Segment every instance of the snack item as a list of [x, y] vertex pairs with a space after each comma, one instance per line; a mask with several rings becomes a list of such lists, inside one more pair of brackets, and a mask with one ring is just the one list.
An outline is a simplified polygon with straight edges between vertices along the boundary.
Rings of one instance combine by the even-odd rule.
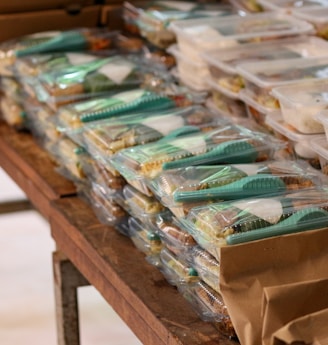
[[113, 33], [105, 29], [93, 28], [83, 28], [64, 31], [46, 31], [21, 37], [17, 39], [4, 42], [0, 47], [1, 54], [0, 65], [0, 75], [13, 75], [9, 68], [9, 67], [13, 65], [17, 58], [34, 54], [59, 52], [68, 51], [77, 51], [94, 50], [107, 49], [112, 45]]
[[182, 229], [180, 227], [178, 223], [174, 217], [165, 217], [161, 215], [157, 217], [156, 224], [158, 229], [158, 233], [162, 241], [169, 250], [180, 257], [183, 256], [187, 256], [190, 249], [196, 245], [196, 242], [192, 236], [188, 233]]
[[11, 98], [6, 96], [0, 96], [0, 102], [1, 116], [5, 121], [8, 124], [18, 129], [21, 129], [25, 127], [26, 118], [26, 114], [22, 105]]
[[156, 233], [149, 225], [144, 224], [139, 220], [131, 216], [128, 221], [129, 227], [129, 235], [131, 239], [137, 248], [142, 252], [147, 255], [158, 255], [163, 247], [160, 237]]
[[164, 138], [157, 142], [122, 150], [111, 158], [111, 161], [114, 166], [126, 179], [153, 178], [159, 174], [162, 170], [171, 169], [193, 165], [244, 163], [268, 160], [273, 155], [275, 151], [280, 149], [282, 142], [278, 141], [262, 133], [253, 132], [243, 127], [234, 125], [226, 125], [215, 130], [203, 133], [185, 135], [181, 137], [172, 139], [168, 138]]
[[243, 76], [245, 83], [245, 92], [256, 102], [260, 104], [269, 110], [279, 108], [279, 102], [271, 93], [272, 89], [276, 87], [303, 82], [307, 80], [323, 79], [327, 79], [328, 77], [327, 69], [328, 57], [321, 57], [319, 58], [295, 59], [281, 60], [266, 62], [247, 63], [238, 65], [237, 70]]
[[191, 260], [191, 265], [195, 268], [198, 273], [199, 277], [208, 285], [214, 290], [220, 294], [219, 277], [220, 279], [220, 265], [218, 261], [210, 254], [198, 246], [194, 246], [190, 254]]
[[185, 219], [180, 221], [184, 225], [197, 241], [197, 233], [201, 233], [202, 239], [201, 246], [219, 259], [219, 248], [227, 244], [235, 244], [262, 238], [275, 236], [293, 232], [314, 229], [326, 226], [328, 217], [326, 196], [328, 191], [323, 188], [319, 189], [310, 189], [281, 194], [280, 196], [265, 196], [258, 198], [241, 199], [233, 202], [223, 202], [200, 207], [194, 208]]
[[199, 279], [197, 271], [188, 265], [182, 258], [178, 257], [171, 252], [167, 248], [163, 248], [160, 253], [160, 260], [161, 262], [160, 269], [163, 274], [169, 283], [177, 286], [184, 283], [191, 283], [199, 281]]
[[181, 291], [183, 295], [191, 304], [196, 312], [202, 320], [206, 321], [213, 322], [216, 327], [227, 336], [232, 337], [236, 337], [236, 334], [226, 306], [220, 294], [214, 290], [204, 282], [200, 280], [200, 282], [183, 287]]
[[300, 132], [306, 134], [312, 134], [323, 133], [324, 129], [321, 123], [316, 119], [315, 115], [320, 111], [328, 107], [328, 100], [326, 88], [325, 89], [326, 82], [321, 80], [315, 80], [294, 84], [277, 87], [272, 90], [272, 94], [279, 102], [281, 109], [281, 113], [284, 121], [295, 128]]

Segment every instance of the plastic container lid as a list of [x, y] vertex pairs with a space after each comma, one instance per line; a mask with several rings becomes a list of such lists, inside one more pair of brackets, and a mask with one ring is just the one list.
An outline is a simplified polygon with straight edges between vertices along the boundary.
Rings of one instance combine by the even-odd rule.
[[328, 57], [318, 57], [320, 58], [295, 59], [281, 60], [265, 62], [247, 63], [238, 65], [237, 70], [245, 79], [250, 81], [260, 87], [265, 88], [272, 88], [278, 86], [299, 82], [311, 79], [328, 79], [328, 71], [327, 67], [328, 61]]
[[326, 0], [301, 0], [303, 1], [295, 0], [257, 0], [259, 4], [261, 4], [265, 9], [277, 11], [275, 10], [291, 10], [306, 7], [304, 8], [315, 6], [328, 6], [328, 1]]
[[202, 56], [207, 63], [220, 69], [230, 74], [237, 74], [236, 64], [244, 63], [266, 61], [282, 59], [296, 58], [300, 57], [307, 58], [309, 57], [328, 56], [328, 42], [317, 37], [312, 37], [302, 36], [304, 37], [286, 38], [275, 40], [269, 42], [247, 43], [234, 47], [207, 52], [202, 54]]
[[237, 15], [227, 16], [219, 19], [215, 18], [196, 19], [172, 22], [169, 27], [177, 34], [193, 42], [198, 46], [207, 49], [219, 48], [221, 46], [225, 46], [228, 41], [235, 41], [246, 42], [256, 38], [274, 38], [313, 32], [313, 26], [308, 23], [283, 14], [275, 13], [260, 13], [258, 14], [252, 14], [242, 17]]
[[328, 143], [326, 137], [323, 136], [319, 138], [316, 138], [310, 141], [310, 144], [312, 148], [317, 154], [323, 158], [328, 161]]

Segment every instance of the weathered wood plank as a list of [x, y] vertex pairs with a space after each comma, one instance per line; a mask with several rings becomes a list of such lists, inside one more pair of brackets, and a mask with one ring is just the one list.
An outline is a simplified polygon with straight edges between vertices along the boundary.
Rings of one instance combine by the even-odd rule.
[[66, 198], [52, 202], [54, 209], [51, 219], [52, 234], [58, 246], [68, 257], [81, 272], [100, 292], [144, 344], [153, 344], [224, 345], [237, 344], [219, 333], [213, 324], [202, 322], [199, 318], [191, 309], [190, 305], [182, 298], [175, 288], [168, 284], [160, 272], [145, 261], [144, 255], [135, 248], [131, 241], [112, 229], [99, 223], [88, 205], [78, 198]]

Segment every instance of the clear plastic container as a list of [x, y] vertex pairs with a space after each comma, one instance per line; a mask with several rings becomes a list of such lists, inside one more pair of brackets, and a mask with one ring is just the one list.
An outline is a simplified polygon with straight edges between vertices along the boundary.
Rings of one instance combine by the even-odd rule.
[[286, 160], [259, 163], [213, 166], [203, 166], [182, 168], [162, 173], [156, 178], [151, 183], [154, 194], [161, 200], [162, 204], [170, 208], [173, 206], [178, 206], [182, 207], [186, 204], [208, 201], [214, 201], [233, 200], [242, 198], [258, 196], [264, 194], [279, 194], [286, 191], [291, 190], [307, 189], [311, 187], [323, 185], [327, 181], [305, 162], [297, 162]]
[[319, 157], [321, 170], [323, 174], [328, 175], [328, 145], [327, 140], [323, 135], [321, 138], [317, 138], [310, 141], [311, 148], [317, 153]]
[[280, 141], [263, 133], [253, 132], [243, 127], [234, 125], [227, 125], [212, 131], [205, 133], [189, 134], [175, 139], [165, 138], [156, 142], [123, 150], [112, 157], [111, 161], [115, 168], [127, 179], [153, 178], [158, 175], [161, 171], [171, 169], [194, 165], [219, 164], [247, 163], [266, 160], [271, 158], [277, 150], [281, 149], [285, 145]]
[[167, 28], [172, 21], [192, 18], [207, 17], [215, 17], [227, 15], [232, 13], [232, 8], [227, 4], [202, 4], [195, 2], [173, 1], [175, 2], [165, 2], [167, 8], [152, 10], [154, 9], [147, 9], [141, 12], [136, 22], [138, 26], [140, 34], [157, 47], [166, 48], [175, 42], [176, 38], [174, 33]]
[[226, 306], [221, 295], [210, 287], [205, 282], [201, 281], [197, 283], [184, 286], [180, 290], [187, 301], [189, 301], [192, 307], [202, 320], [209, 322], [213, 322], [213, 325], [222, 333], [229, 337], [235, 338], [236, 334]]
[[308, 8], [314, 6], [328, 6], [328, 1], [326, 0], [301, 0], [303, 1], [295, 0], [257, 0], [260, 5], [266, 10], [271, 10], [276, 11], [280, 10], [288, 13], [292, 13], [292, 10], [297, 9], [304, 8]]
[[263, 9], [258, 0], [230, 0], [230, 2], [233, 6], [235, 8], [239, 11], [240, 14], [262, 12]]
[[150, 142], [156, 141], [181, 129], [185, 126], [194, 126], [204, 131], [212, 130], [222, 123], [227, 123], [227, 120], [220, 119], [216, 114], [201, 106], [194, 106], [185, 108], [175, 108], [171, 110], [162, 112], [151, 112], [148, 117], [143, 113], [124, 117], [119, 119], [114, 119], [98, 122], [85, 127], [82, 130], [83, 141], [87, 150], [98, 156], [102, 156], [104, 160], [108, 160], [109, 157], [126, 148], [144, 144]]
[[163, 247], [161, 239], [152, 228], [144, 224], [139, 220], [131, 216], [128, 221], [129, 227], [129, 235], [131, 239], [137, 248], [142, 252], [148, 256], [157, 255], [159, 254]]
[[240, 43], [252, 42], [282, 37], [299, 35], [313, 32], [313, 26], [308, 23], [283, 14], [275, 13], [259, 13], [257, 14], [250, 14], [244, 17], [238, 16], [227, 16], [219, 19], [215, 18], [211, 18], [177, 21], [171, 23], [170, 28], [177, 36], [178, 45], [181, 53], [188, 57], [194, 61], [202, 61], [200, 54], [210, 50], [235, 46]]
[[197, 271], [188, 265], [187, 262], [178, 257], [171, 252], [167, 248], [163, 248], [160, 254], [160, 269], [163, 274], [168, 282], [172, 285], [178, 286], [182, 284], [195, 282], [199, 281], [199, 279]]
[[209, 253], [198, 246], [194, 246], [190, 254], [191, 260], [191, 265], [195, 268], [198, 273], [199, 277], [209, 286], [214, 290], [220, 294], [220, 263]]
[[323, 57], [319, 58], [293, 59], [272, 61], [268, 62], [247, 63], [238, 65], [237, 70], [243, 76], [245, 83], [245, 90], [252, 99], [266, 108], [279, 109], [279, 103], [274, 93], [272, 96], [271, 92], [273, 88], [285, 85], [299, 83], [312, 79], [328, 79], [328, 72], [327, 67], [328, 61], [328, 57]]
[[22, 105], [11, 98], [8, 97], [3, 95], [4, 96], [0, 96], [0, 104], [1, 116], [7, 124], [17, 129], [22, 129], [25, 127], [26, 121], [26, 114]]
[[21, 57], [35, 54], [60, 52], [69, 51], [75, 51], [96, 50], [107, 49], [111, 46], [114, 34], [106, 29], [94, 28], [83, 28], [79, 29], [76, 29], [64, 31], [48, 31], [32, 34], [8, 41], [2, 43], [0, 47], [1, 56], [0, 63], [0, 75], [12, 75], [10, 68], [15, 62], [17, 57]]
[[172, 45], [167, 51], [172, 54], [175, 58], [177, 62], [177, 70], [179, 78], [183, 81], [187, 80], [187, 85], [193, 88], [204, 90], [208, 89], [208, 86], [206, 82], [204, 82], [209, 76], [209, 70], [207, 64], [203, 62], [195, 62], [187, 56], [181, 53], [176, 45]]
[[270, 61], [282, 59], [305, 58], [311, 57], [328, 56], [328, 42], [316, 37], [302, 36], [304, 37], [287, 38], [266, 42], [253, 43], [243, 44], [236, 47], [211, 51], [207, 52], [203, 54], [204, 59], [208, 64], [212, 79], [216, 81], [221, 87], [235, 94], [244, 88], [244, 80], [238, 73], [236, 67], [239, 64], [244, 63], [266, 61]]
[[279, 100], [282, 115], [285, 122], [297, 129], [298, 131], [306, 134], [323, 133], [324, 129], [321, 123], [316, 120], [315, 115], [320, 111], [328, 107], [328, 95], [326, 86], [326, 82], [320, 80], [316, 81], [303, 82], [296, 84], [278, 87], [273, 89], [271, 94]]
[[112, 226], [125, 235], [128, 235], [128, 219], [129, 215], [125, 210], [112, 199], [103, 194], [101, 190], [94, 184], [88, 194], [89, 198], [89, 202], [93, 209], [99, 221], [106, 225]]
[[184, 230], [180, 228], [178, 223], [174, 217], [168, 216], [167, 217], [159, 216], [156, 222], [158, 235], [159, 235], [162, 241], [169, 250], [179, 257], [187, 257], [192, 248], [196, 245], [196, 242], [192, 236]]
[[292, 11], [292, 15], [300, 19], [305, 20], [312, 24], [314, 27], [316, 31], [316, 35], [322, 38], [327, 40], [328, 38], [328, 3], [327, 0], [325, 6], [315, 7], [311, 7], [300, 9], [296, 9]]
[[211, 253], [216, 259], [220, 260], [220, 247], [227, 245], [233, 245], [275, 236], [315, 229], [327, 227], [328, 213], [327, 189], [323, 187], [315, 189], [308, 189], [291, 191], [277, 196], [267, 195], [263, 194], [262, 198], [252, 198], [242, 199], [232, 202], [222, 202], [194, 208], [185, 219], [180, 220], [182, 225], [196, 240], [200, 239], [199, 245]]
[[286, 148], [288, 154], [292, 154], [295, 158], [300, 159], [306, 160], [310, 165], [317, 169], [320, 169], [319, 157], [317, 153], [312, 149], [310, 145], [310, 141], [315, 138], [322, 137], [322, 135], [318, 134], [305, 134], [301, 133], [294, 128], [290, 125], [285, 122], [282, 117], [280, 113], [275, 113], [267, 116], [266, 120], [268, 124], [274, 131], [277, 137], [288, 142], [288, 146]]
[[131, 215], [141, 221], [146, 225], [152, 226], [156, 226], [156, 220], [158, 216], [163, 215], [163, 216], [167, 214], [167, 211], [155, 198], [149, 197], [141, 193], [130, 185], [126, 185], [123, 189], [123, 193], [127, 207], [128, 207]]
[[214, 88], [216, 89], [212, 88], [211, 95], [211, 100], [218, 111], [223, 113], [227, 116], [229, 116], [237, 118], [241, 118], [246, 117], [247, 114], [246, 109], [245, 103], [239, 99], [235, 97], [233, 98], [227, 96], [218, 90], [218, 87]]

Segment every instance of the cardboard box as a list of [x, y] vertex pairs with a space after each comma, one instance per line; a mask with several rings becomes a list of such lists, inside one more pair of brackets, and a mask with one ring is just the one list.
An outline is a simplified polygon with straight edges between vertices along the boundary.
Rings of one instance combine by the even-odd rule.
[[86, 27], [95, 27], [100, 25], [101, 6], [90, 6], [80, 9], [82, 10], [75, 12], [69, 12], [66, 10], [54, 10], [31, 12], [8, 14], [4, 14], [0, 15], [0, 42], [20, 36], [48, 30], [66, 30], [71, 28]]

